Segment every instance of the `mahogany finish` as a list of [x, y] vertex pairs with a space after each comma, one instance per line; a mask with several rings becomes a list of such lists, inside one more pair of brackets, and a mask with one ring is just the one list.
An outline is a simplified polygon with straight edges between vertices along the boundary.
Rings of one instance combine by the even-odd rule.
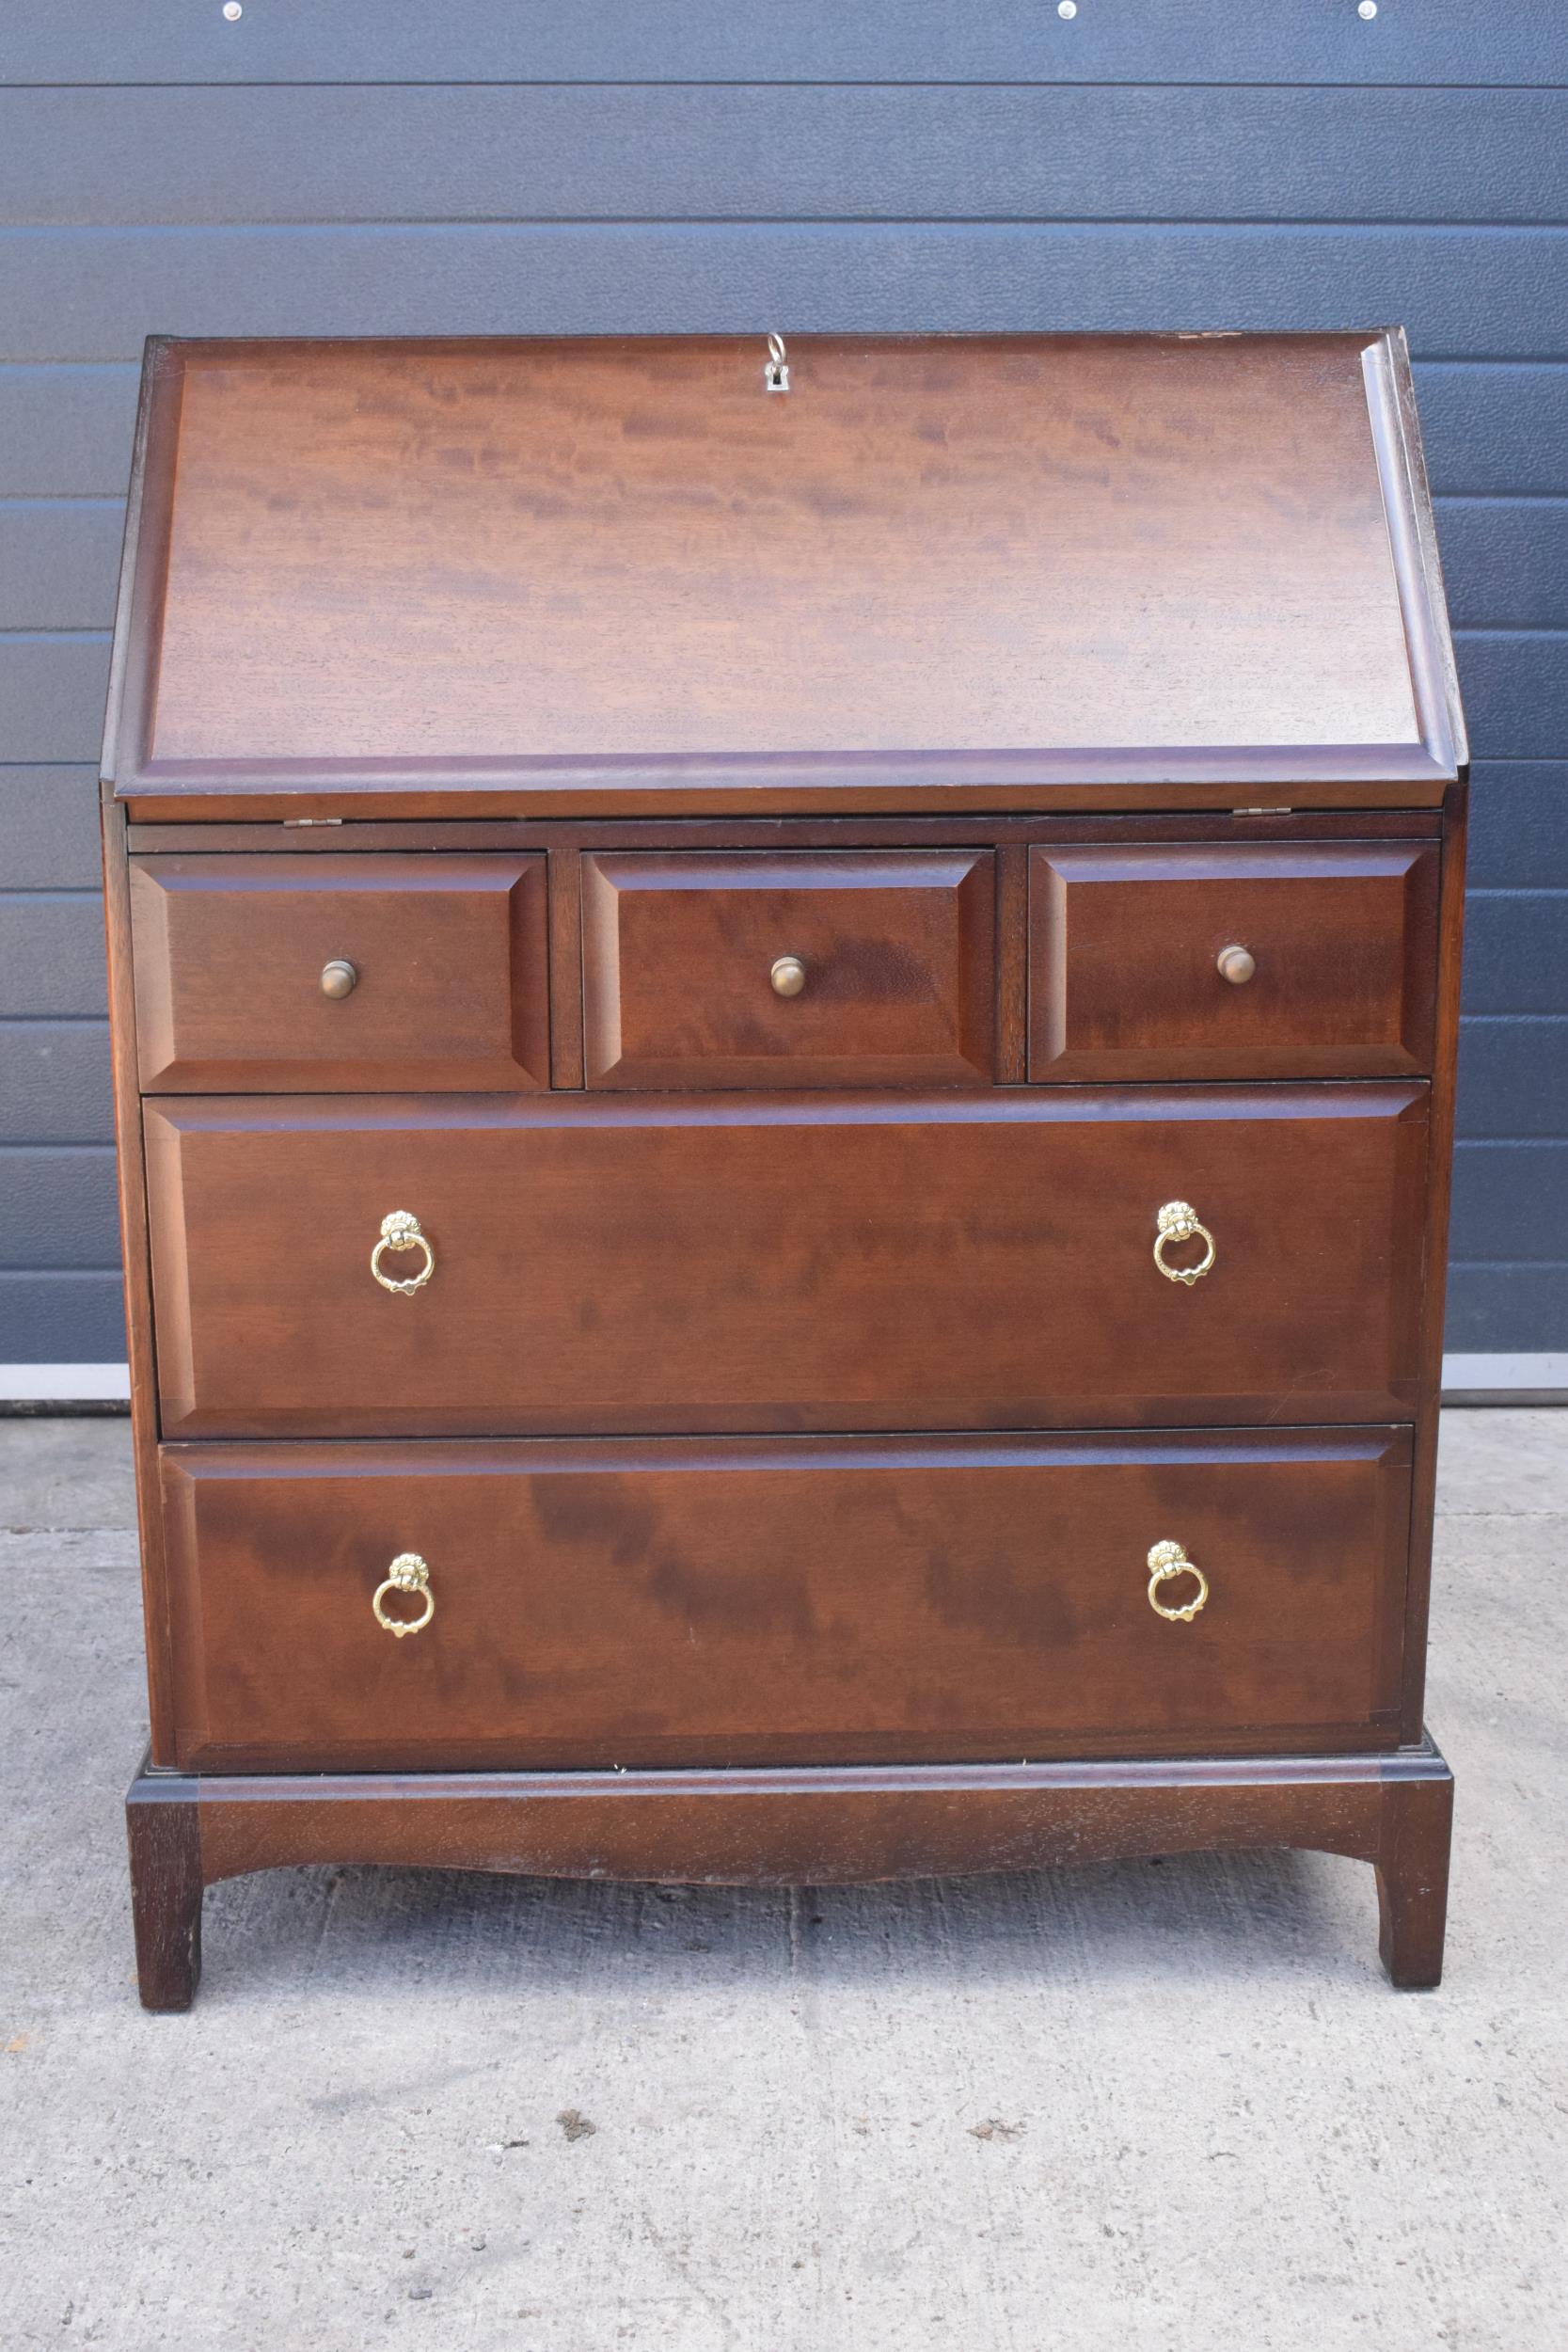
[[[106, 912], [152, 1735], [127, 1807], [141, 1993], [157, 2009], [193, 1997], [205, 1884], [275, 1865], [371, 1863], [772, 1883], [1005, 1868], [1213, 1846], [1314, 1845], [1372, 1865], [1393, 1981], [1435, 1984], [1441, 1964], [1452, 1782], [1421, 1721], [1461, 934], [1465, 747], [1402, 337], [817, 338], [790, 344], [790, 393], [765, 392], [763, 339], [151, 345], [143, 390], [104, 755]], [[1152, 1547], [1196, 1563], [1153, 1586], [1186, 1620], [1149, 1605]], [[423, 1238], [376, 1263], [372, 1250], [398, 1210]]]
[[[331, 858], [178, 854], [134, 859], [131, 886], [141, 1084], [147, 1090], [206, 1093], [237, 1089], [533, 1089], [549, 1084], [545, 857], [341, 855]], [[336, 1000], [322, 990], [322, 972], [332, 961], [353, 966], [351, 993]]]
[[[548, 846], [559, 854], [644, 846], [652, 839], [690, 850], [780, 848], [891, 849], [971, 848], [978, 840], [1014, 847], [1034, 842], [1148, 844], [1151, 831], [1148, 817], [1078, 811], [1069, 815], [843, 817], [829, 824], [808, 817], [772, 819], [763, 828], [747, 817], [689, 818], [657, 823], [647, 818], [546, 821], [530, 818], [456, 818], [439, 814], [420, 820], [413, 805], [437, 795], [405, 795], [404, 821], [377, 821], [357, 803], [350, 816], [267, 818], [247, 800], [235, 821], [201, 820], [199, 834], [182, 803], [176, 822], [144, 822], [127, 813], [126, 842], [132, 852], [182, 851], [197, 841], [213, 851], [286, 850], [293, 853], [336, 855], [381, 850], [521, 850]], [[1446, 830], [1441, 812], [1421, 807], [1364, 808], [1354, 811], [1246, 808], [1164, 815], [1157, 827], [1158, 840], [1171, 842], [1439, 839]]]
[[1306, 781], [1341, 800], [1379, 781], [1436, 802], [1464, 751], [1400, 334], [1235, 337], [813, 337], [792, 344], [790, 394], [764, 394], [764, 336], [446, 342], [152, 343], [129, 598], [104, 762], [123, 795], [507, 787], [590, 806], [684, 790], [715, 804], [786, 805], [803, 790], [844, 808], [956, 790], [992, 807], [1072, 785], [1228, 787]]
[[[146, 1136], [164, 1435], [274, 1437], [1135, 1425], [1406, 1418], [1415, 1405], [1429, 1089], [1396, 1084], [1180, 1090], [1002, 1089], [938, 1095], [216, 1098], [148, 1104]], [[435, 1276], [415, 1296], [388, 1295], [368, 1269], [382, 1216], [400, 1208], [416, 1215], [436, 1255]], [[1152, 1260], [1158, 1209], [1173, 1198], [1191, 1201], [1216, 1237], [1216, 1267], [1191, 1289], [1164, 1278]]]
[[[133, 1855], [141, 1861], [135, 1920], [143, 2000], [150, 2009], [185, 2010], [198, 1989], [201, 1889], [236, 1874], [303, 1864], [392, 1866], [717, 1884], [816, 1885], [1046, 1867], [1220, 1848], [1302, 1847], [1371, 1863], [1378, 1882], [1381, 1956], [1396, 1987], [1428, 1989], [1441, 1979], [1452, 1781], [1441, 1754], [1428, 1740], [1382, 1756], [728, 1771], [189, 1776], [143, 1769], [128, 1794]], [[149, 1836], [149, 1814], [181, 1817]]]
[[201, 1967], [201, 1898], [208, 1879], [196, 1804], [179, 1801], [186, 1785], [144, 1773], [128, 1793], [126, 1815], [134, 1925], [140, 1996], [144, 2007], [153, 2010], [181, 2010], [190, 2006]]
[[[994, 1075], [994, 861], [989, 853], [760, 854], [595, 854], [582, 859], [586, 1083], [592, 1087], [641, 1088], [985, 1084]], [[772, 968], [786, 956], [803, 964], [803, 983], [794, 994], [777, 993]]]
[[[1031, 850], [1030, 1076], [1037, 1080], [1093, 1081], [1386, 1075], [1431, 1071], [1433, 1057], [1439, 858], [1435, 848], [1386, 844], [1217, 845], [1212, 849], [1154, 844]], [[1253, 961], [1232, 979], [1220, 968], [1221, 957], [1240, 948]]]
[[[163, 1456], [175, 1626], [176, 1761], [183, 1766], [294, 1768], [826, 1762], [1385, 1744], [1397, 1738], [1410, 1447], [1407, 1430], [1152, 1437], [610, 1441], [388, 1446], [174, 1446]], [[1148, 1604], [1147, 1552], [1173, 1532], [1212, 1581], [1211, 1601], [1190, 1624], [1163, 1620]], [[436, 1613], [418, 1638], [388, 1636], [370, 1606], [392, 1557], [412, 1549], [427, 1561]]]

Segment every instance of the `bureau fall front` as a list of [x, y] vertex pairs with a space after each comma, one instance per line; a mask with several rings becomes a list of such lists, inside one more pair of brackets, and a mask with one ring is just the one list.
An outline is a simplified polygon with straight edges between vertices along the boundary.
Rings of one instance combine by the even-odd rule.
[[172, 342], [149, 346], [103, 770], [111, 987], [152, 1738], [127, 1804], [142, 1998], [166, 2009], [194, 1996], [203, 1887], [230, 1874], [313, 1860], [750, 1883], [909, 1877], [1210, 1848], [1307, 1846], [1372, 1863], [1393, 1980], [1430, 1985], [1441, 1970], [1451, 1784], [1422, 1709], [1463, 874], [1465, 746], [1403, 339], [1382, 333], [1300, 337], [879, 338], [753, 337], [439, 342]]

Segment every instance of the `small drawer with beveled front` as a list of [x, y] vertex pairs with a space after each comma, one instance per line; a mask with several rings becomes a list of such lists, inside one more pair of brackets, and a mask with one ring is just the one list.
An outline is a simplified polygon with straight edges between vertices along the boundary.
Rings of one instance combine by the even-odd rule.
[[592, 1088], [970, 1086], [990, 1082], [994, 1057], [994, 883], [990, 851], [871, 853], [604, 853], [583, 859], [583, 948], [586, 1083]]
[[156, 1092], [439, 1090], [514, 1091], [549, 1085], [546, 860], [543, 855], [328, 853], [151, 854], [130, 861], [138, 1062], [143, 1089]]
[[1433, 1050], [1439, 850], [1435, 841], [1351, 842], [1036, 848], [1030, 858], [1029, 1076], [1037, 1081], [1113, 1082], [1127, 1080], [1402, 1075], [1430, 1072]]
[[1382, 1427], [1093, 1434], [172, 1447], [163, 1453], [180, 1764], [298, 1770], [832, 1763], [1393, 1745], [1399, 1696], [1410, 1486], [1408, 1430]]

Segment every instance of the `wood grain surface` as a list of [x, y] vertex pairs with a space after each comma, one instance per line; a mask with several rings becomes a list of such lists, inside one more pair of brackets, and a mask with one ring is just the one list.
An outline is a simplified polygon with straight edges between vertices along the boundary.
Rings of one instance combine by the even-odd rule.
[[[298, 1865], [379, 1865], [722, 1884], [812, 1886], [1062, 1866], [1148, 1855], [1276, 1846], [1323, 1850], [1372, 1863], [1378, 1875], [1384, 1961], [1395, 1986], [1432, 1987], [1441, 1979], [1453, 1781], [1442, 1756], [1427, 1739], [1387, 1754], [734, 1770], [186, 1775], [142, 1769], [128, 1795], [142, 1997], [148, 2008], [188, 2009], [199, 1976], [201, 1887], [241, 1873]], [[149, 1838], [136, 1818], [155, 1809], [184, 1817]]]
[[[1041, 1089], [911, 1095], [164, 1098], [146, 1110], [164, 1435], [340, 1436], [1085, 1425], [1406, 1418], [1415, 1406], [1428, 1110], [1423, 1084], [1258, 1089]], [[437, 1255], [434, 1279], [414, 1296], [389, 1296], [372, 1281], [368, 1262], [384, 1216], [403, 1208], [419, 1217]], [[1216, 1235], [1216, 1267], [1191, 1289], [1162, 1278], [1150, 1257], [1160, 1206], [1186, 1200]]]
[[[1435, 845], [1358, 844], [1180, 847], [1152, 842], [1138, 846], [1031, 851], [1030, 1076], [1053, 1081], [1402, 1074], [1431, 1070], [1433, 1046], [1439, 856]], [[1217, 969], [1221, 952], [1244, 946], [1257, 965], [1251, 979], [1234, 986]]]
[[[150, 1091], [531, 1089], [549, 1084], [546, 863], [543, 855], [196, 855], [135, 857], [131, 871], [141, 1086]], [[341, 959], [357, 974], [352, 993], [338, 1001], [322, 993], [323, 967]]]
[[[598, 854], [582, 860], [586, 1082], [593, 1087], [983, 1085], [994, 1074], [994, 861], [988, 852], [752, 853], [721, 856], [673, 852]], [[804, 986], [791, 998], [774, 993], [771, 967], [785, 955], [804, 963]]]
[[810, 337], [792, 349], [790, 392], [767, 394], [762, 336], [431, 343], [160, 344], [151, 358], [152, 413], [135, 528], [137, 584], [119, 648], [110, 763], [121, 787], [419, 783], [676, 784], [943, 787], [1245, 774], [1442, 782], [1460, 743], [1432, 549], [1402, 417], [1402, 345], [1369, 337]]
[[[1334, 1433], [948, 1439], [767, 1440], [171, 1448], [163, 1456], [177, 1630], [178, 1764], [209, 1767], [709, 1764], [1042, 1756], [1084, 1751], [1393, 1744], [1409, 1508], [1409, 1433], [1385, 1428]], [[1148, 1602], [1149, 1547], [1174, 1535], [1210, 1580], [1210, 1599], [1190, 1623], [1163, 1620]], [[394, 1556], [408, 1550], [427, 1561], [435, 1613], [424, 1630], [398, 1638], [377, 1624], [371, 1602]], [[1161, 1593], [1181, 1605], [1199, 1588], [1186, 1576]]]

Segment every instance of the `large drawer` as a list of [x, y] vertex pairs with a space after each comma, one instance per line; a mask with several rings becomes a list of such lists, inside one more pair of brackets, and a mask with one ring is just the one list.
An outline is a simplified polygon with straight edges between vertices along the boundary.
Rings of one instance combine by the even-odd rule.
[[[1391, 1745], [1397, 1707], [1409, 1506], [1408, 1432], [1378, 1428], [1154, 1436], [174, 1447], [165, 1451], [180, 1764], [237, 1766], [603, 1765], [1044, 1757], [1052, 1754]], [[1157, 1615], [1148, 1555], [1162, 1541], [1179, 1546], [1209, 1588], [1196, 1615]], [[1187, 1569], [1152, 1584], [1163, 1608], [1185, 1610], [1203, 1589]], [[384, 1590], [397, 1558], [407, 1583]]]
[[990, 852], [601, 853], [582, 860], [584, 1025], [587, 1083], [596, 1087], [980, 1085], [992, 1078], [994, 1060], [994, 862]]
[[[1136, 1425], [1404, 1419], [1415, 1404], [1428, 1089], [1418, 1084], [1247, 1089], [1023, 1089], [938, 1096], [222, 1098], [149, 1104], [146, 1136], [164, 1435], [373, 1436]], [[1195, 1273], [1207, 1245], [1158, 1235], [1159, 1210], [1187, 1202], [1213, 1236], [1214, 1264], [1191, 1284], [1162, 1275]], [[420, 1288], [388, 1293], [371, 1268], [385, 1218], [418, 1219], [423, 1238], [379, 1256], [381, 1276]]]
[[545, 855], [330, 853], [157, 854], [131, 860], [138, 1065], [145, 1089], [174, 1092], [242, 1089], [528, 1089], [549, 1085]]

